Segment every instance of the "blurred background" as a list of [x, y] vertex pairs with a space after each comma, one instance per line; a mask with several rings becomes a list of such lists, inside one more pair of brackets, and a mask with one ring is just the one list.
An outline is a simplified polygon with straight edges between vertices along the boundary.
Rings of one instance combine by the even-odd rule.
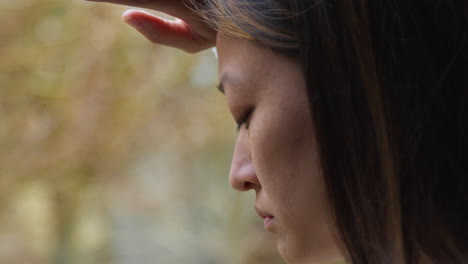
[[210, 50], [191, 56], [180, 51], [152, 44], [122, 22], [119, 16], [127, 8], [76, 0], [0, 0], [0, 157], [0, 263], [5, 264], [82, 264], [211, 263], [244, 264], [283, 263], [277, 253], [275, 239], [263, 230], [263, 223], [254, 213], [254, 193], [238, 193], [229, 187], [228, 174], [236, 134], [234, 121], [230, 115], [223, 96], [216, 90], [217, 60]]

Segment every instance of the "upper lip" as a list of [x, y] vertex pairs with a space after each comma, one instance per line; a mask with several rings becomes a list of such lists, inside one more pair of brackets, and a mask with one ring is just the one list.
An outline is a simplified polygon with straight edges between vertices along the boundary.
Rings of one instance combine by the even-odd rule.
[[257, 214], [257, 215], [263, 219], [268, 218], [266, 217], [273, 218], [273, 215], [269, 214], [266, 212], [262, 210], [256, 206], [255, 205], [255, 210]]

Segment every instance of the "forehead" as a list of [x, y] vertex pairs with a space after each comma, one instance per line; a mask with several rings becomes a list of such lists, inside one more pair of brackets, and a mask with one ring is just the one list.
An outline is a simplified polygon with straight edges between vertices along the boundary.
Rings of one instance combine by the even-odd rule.
[[284, 59], [266, 47], [261, 46], [252, 41], [246, 39], [229, 36], [219, 33], [217, 37], [216, 47], [218, 52], [218, 75], [220, 79], [220, 84], [225, 87], [234, 86], [246, 87], [250, 86], [261, 87], [265, 87], [269, 81], [281, 75], [285, 66]]
[[284, 90], [294, 84], [302, 84], [303, 80], [303, 74], [299, 63], [295, 60], [275, 53], [270, 49], [247, 39], [233, 37], [218, 33], [217, 40], [217, 46], [219, 66], [218, 70], [220, 81], [220, 88], [226, 88], [226, 94], [240, 94], [244, 92], [250, 96], [268, 94], [272, 91], [280, 90]]
[[277, 59], [273, 52], [267, 48], [254, 43], [255, 42], [242, 38], [234, 37], [219, 33], [217, 36], [217, 41], [216, 45], [217, 49], [219, 64], [219, 74], [220, 78], [224, 73], [227, 73], [234, 78], [240, 74], [255, 72], [255, 74], [264, 74], [274, 69], [272, 68], [264, 68], [268, 65], [276, 65], [275, 62]]

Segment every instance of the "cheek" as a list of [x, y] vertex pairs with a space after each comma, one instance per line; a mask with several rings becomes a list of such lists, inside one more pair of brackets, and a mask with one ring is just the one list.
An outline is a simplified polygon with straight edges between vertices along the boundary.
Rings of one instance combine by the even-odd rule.
[[286, 113], [267, 116], [266, 114], [261, 124], [250, 131], [252, 159], [260, 182], [267, 198], [271, 204], [273, 212], [282, 227], [280, 232], [288, 238], [283, 242], [290, 246], [296, 247], [317, 244], [317, 241], [326, 241], [328, 246], [330, 234], [328, 226], [330, 220], [327, 215], [326, 196], [319, 163], [318, 152], [314, 138], [313, 121], [309, 115], [300, 114], [308, 111], [286, 111]]
[[267, 189], [273, 189], [277, 192], [283, 193], [289, 191], [285, 187], [291, 185], [300, 184], [304, 180], [302, 176], [312, 173], [311, 161], [314, 152], [312, 121], [306, 111], [301, 111], [301, 107], [294, 106], [281, 108], [274, 106], [269, 109], [264, 109], [260, 118], [255, 122], [255, 126], [251, 126], [249, 133], [251, 145], [252, 158], [261, 184]]
[[318, 156], [318, 149], [315, 143], [314, 137], [313, 122], [307, 110], [302, 109], [298, 103], [297, 105], [282, 109], [275, 107], [269, 111], [265, 111], [260, 121], [255, 123], [249, 132], [252, 158], [259, 181], [278, 213], [289, 215], [288, 219], [311, 221], [306, 212], [316, 214], [321, 211], [320, 205], [323, 201], [324, 196]]

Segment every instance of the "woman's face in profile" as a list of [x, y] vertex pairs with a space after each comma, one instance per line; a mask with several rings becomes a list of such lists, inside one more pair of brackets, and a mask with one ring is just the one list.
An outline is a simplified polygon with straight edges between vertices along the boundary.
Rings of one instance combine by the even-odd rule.
[[318, 149], [315, 141], [312, 118], [309, 108], [305, 83], [300, 65], [291, 59], [276, 54], [245, 39], [231, 37], [218, 33], [217, 46], [219, 62], [219, 75], [229, 109], [233, 117], [238, 123], [244, 122], [240, 129], [234, 151], [229, 178], [231, 185], [239, 191], [255, 190], [256, 194], [255, 208], [264, 221], [265, 229], [277, 235], [280, 254], [290, 263], [321, 263], [336, 259], [339, 255], [334, 237], [330, 219], [327, 214], [327, 208], [318, 157]]

